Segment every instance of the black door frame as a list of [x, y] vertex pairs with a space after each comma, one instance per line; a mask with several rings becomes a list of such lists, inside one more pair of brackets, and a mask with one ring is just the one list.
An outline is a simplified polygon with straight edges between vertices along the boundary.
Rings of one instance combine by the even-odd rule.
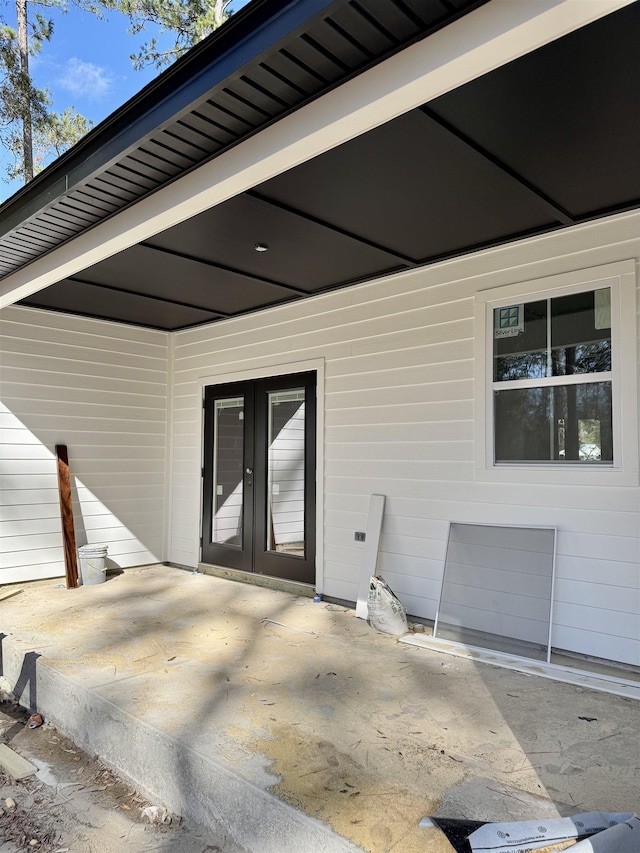
[[[202, 532], [201, 559], [205, 563], [312, 584], [316, 581], [316, 452], [317, 409], [316, 400], [317, 372], [313, 370], [303, 372], [204, 386], [204, 462], [202, 474]], [[305, 388], [305, 446], [304, 529], [305, 543], [304, 556], [267, 550], [267, 481], [266, 472], [268, 457], [267, 437], [268, 393], [297, 388]], [[237, 544], [211, 543], [211, 524], [214, 505], [213, 496], [214, 404], [218, 398], [244, 396], [243, 489], [243, 509], [242, 542]]]

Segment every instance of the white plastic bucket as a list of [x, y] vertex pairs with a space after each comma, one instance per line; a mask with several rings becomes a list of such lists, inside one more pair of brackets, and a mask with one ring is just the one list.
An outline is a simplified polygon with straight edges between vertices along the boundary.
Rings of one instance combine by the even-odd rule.
[[78, 548], [82, 585], [90, 585], [104, 583], [106, 576], [106, 561], [108, 546], [104, 545], [86, 545]]

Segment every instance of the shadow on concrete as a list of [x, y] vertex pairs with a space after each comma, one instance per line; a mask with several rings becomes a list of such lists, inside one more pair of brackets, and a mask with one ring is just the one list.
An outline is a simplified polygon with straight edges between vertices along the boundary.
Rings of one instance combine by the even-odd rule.
[[[24, 654], [22, 660], [20, 672], [16, 681], [12, 686], [12, 691], [17, 701], [32, 714], [36, 712], [37, 708], [37, 661], [41, 656], [38, 652], [32, 651]], [[0, 676], [5, 675], [3, 648], [4, 641], [8, 638], [6, 634], [0, 632]]]
[[[21, 705], [29, 710], [30, 713], [35, 713], [38, 707], [37, 698], [37, 662], [41, 655], [36, 652], [29, 652], [24, 655], [19, 677], [13, 688], [13, 692], [16, 698]], [[28, 693], [29, 699], [24, 698], [26, 693]]]
[[[160, 566], [128, 571], [104, 585], [40, 595], [29, 589], [12, 604], [29, 637], [43, 624], [47, 628], [34, 641], [48, 642], [47, 664], [99, 694], [132, 730], [138, 721], [181, 746], [162, 752], [162, 768], [149, 766], [148, 776], [133, 781], [153, 789], [153, 772], [174, 792], [180, 811], [216, 827], [218, 847], [244, 819], [255, 829], [243, 845], [255, 851], [279, 849], [262, 841], [260, 826], [273, 833], [269, 812], [259, 815], [255, 792], [269, 792], [373, 853], [426, 849], [417, 822], [428, 814], [477, 820], [526, 819], [585, 810], [632, 811], [640, 798], [640, 747], [637, 739], [640, 703], [396, 643], [395, 638], [379, 634], [345, 608]], [[78, 702], [56, 723], [84, 747], [102, 723]], [[103, 758], [123, 771], [132, 734], [126, 733]], [[203, 768], [213, 755], [219, 778], [203, 790]], [[35, 668], [36, 652], [24, 670], [23, 690]], [[216, 794], [225, 787], [238, 792], [233, 801]], [[158, 850], [170, 851], [171, 842], [158, 837]]]

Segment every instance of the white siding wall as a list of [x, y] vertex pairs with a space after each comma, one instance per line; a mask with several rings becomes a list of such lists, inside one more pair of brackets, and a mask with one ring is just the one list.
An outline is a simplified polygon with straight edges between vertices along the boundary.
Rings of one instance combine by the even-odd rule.
[[521, 470], [518, 483], [482, 482], [474, 473], [474, 295], [481, 290], [640, 256], [640, 217], [635, 213], [484, 252], [242, 318], [179, 333], [175, 336], [174, 431], [170, 561], [194, 567], [198, 560], [201, 447], [201, 385], [251, 373], [314, 359], [325, 359], [325, 388], [318, 391], [325, 418], [324, 514], [324, 559], [318, 569], [318, 586], [328, 595], [355, 601], [364, 547], [354, 541], [354, 530], [364, 530], [370, 493], [387, 495], [379, 569], [413, 615], [433, 618], [437, 607], [449, 521], [554, 526], [559, 527], [554, 646], [640, 665], [640, 489], [636, 486], [542, 485]]
[[67, 444], [70, 465], [77, 545], [105, 543], [109, 549], [108, 566], [127, 567], [161, 560], [163, 556], [166, 451], [168, 336], [159, 332], [11, 306], [0, 314], [0, 584], [64, 575], [64, 565], [54, 445]]

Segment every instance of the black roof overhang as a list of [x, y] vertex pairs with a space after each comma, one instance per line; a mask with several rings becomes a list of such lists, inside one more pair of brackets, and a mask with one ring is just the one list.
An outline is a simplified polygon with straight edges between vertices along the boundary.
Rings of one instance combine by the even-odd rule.
[[489, 0], [253, 0], [207, 39], [201, 42], [0, 207], [0, 277], [5, 276], [211, 159], [373, 65], [459, 18]]
[[[23, 300], [23, 304], [173, 330], [255, 310], [376, 276], [636, 207], [640, 204], [640, 65], [636, 46], [640, 40], [640, 4], [635, 3], [490, 73], [182, 223]], [[253, 250], [257, 242], [270, 246], [266, 253]]]

